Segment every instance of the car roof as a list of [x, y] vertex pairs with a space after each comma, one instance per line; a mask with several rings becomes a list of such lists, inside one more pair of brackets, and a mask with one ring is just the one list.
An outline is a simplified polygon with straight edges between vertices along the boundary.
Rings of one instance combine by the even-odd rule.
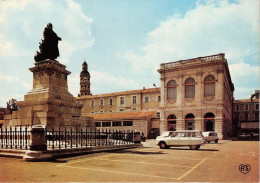
[[174, 131], [177, 132], [200, 132], [200, 130], [177, 130], [179, 131]]
[[204, 133], [217, 133], [213, 131], [207, 131], [205, 132], [201, 132]]

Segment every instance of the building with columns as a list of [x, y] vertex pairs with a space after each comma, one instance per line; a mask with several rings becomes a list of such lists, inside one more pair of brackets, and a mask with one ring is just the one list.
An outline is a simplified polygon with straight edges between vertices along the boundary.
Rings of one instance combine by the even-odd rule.
[[161, 109], [160, 128], [160, 132], [171, 130], [186, 130], [216, 131], [219, 135], [220, 138], [225, 138], [232, 134], [232, 109], [234, 85], [233, 84], [230, 75], [227, 61], [224, 54], [218, 54], [216, 55], [202, 57], [161, 64], [159, 69], [161, 84], [161, 96], [160, 111]]
[[[227, 61], [224, 54], [218, 54], [216, 55], [201, 57], [161, 64], [158, 72], [160, 73], [161, 87], [112, 93], [96, 95], [86, 95], [87, 92], [81, 90], [82, 95], [77, 98], [77, 101], [83, 104], [82, 113], [84, 115], [93, 117], [95, 122], [96, 126], [108, 129], [118, 128], [123, 129], [136, 129], [144, 133], [147, 138], [153, 138], [165, 131], [172, 130], [182, 130], [186, 129], [190, 130], [194, 129], [204, 131], [216, 131], [220, 138], [227, 138], [232, 133], [232, 111], [234, 86], [231, 79]], [[84, 79], [85, 75], [81, 75], [81, 89], [85, 87], [84, 81], [90, 81]], [[83, 62], [83, 72], [87, 72]]]

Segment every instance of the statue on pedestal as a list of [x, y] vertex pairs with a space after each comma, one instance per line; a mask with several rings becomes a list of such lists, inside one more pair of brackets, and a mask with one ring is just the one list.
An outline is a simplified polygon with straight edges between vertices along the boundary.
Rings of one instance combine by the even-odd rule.
[[34, 57], [35, 61], [37, 62], [42, 61], [46, 59], [50, 59], [54, 60], [55, 59], [59, 56], [58, 41], [59, 41], [63, 40], [59, 37], [57, 35], [52, 29], [53, 27], [51, 23], [48, 23], [43, 32], [43, 36], [44, 40], [43, 39], [39, 46], [40, 52], [37, 51], [37, 52]]

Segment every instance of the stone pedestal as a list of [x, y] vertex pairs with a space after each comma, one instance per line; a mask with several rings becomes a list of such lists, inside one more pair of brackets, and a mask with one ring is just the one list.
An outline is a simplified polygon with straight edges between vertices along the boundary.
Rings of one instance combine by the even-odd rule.
[[59, 126], [79, 127], [88, 126], [94, 127], [93, 118], [89, 117], [81, 116], [81, 111], [82, 105], [76, 102], [76, 100], [73, 96], [68, 90], [67, 76], [71, 73], [66, 70], [66, 66], [58, 62], [53, 60], [48, 59], [43, 61], [35, 63], [35, 67], [30, 68], [30, 71], [33, 72], [33, 89], [24, 96], [24, 101], [17, 102], [18, 107], [20, 111], [15, 111], [11, 114], [5, 116], [5, 126], [45, 125], [49, 130], [53, 125], [56, 129]]
[[45, 126], [41, 125], [37, 125], [33, 126], [31, 130], [30, 141], [30, 150], [35, 151], [43, 150], [47, 150], [47, 145], [45, 139], [46, 134], [45, 133]]

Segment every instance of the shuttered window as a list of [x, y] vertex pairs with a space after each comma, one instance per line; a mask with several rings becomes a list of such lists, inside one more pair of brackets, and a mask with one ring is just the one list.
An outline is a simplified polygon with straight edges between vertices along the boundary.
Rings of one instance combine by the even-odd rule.
[[177, 82], [174, 80], [172, 80], [168, 82], [167, 87], [167, 99], [169, 100], [176, 99], [177, 97]]
[[185, 82], [185, 98], [195, 98], [195, 80], [192, 78], [188, 78]]
[[211, 75], [210, 75], [206, 77], [204, 81], [204, 96], [215, 96], [215, 84], [216, 80], [215, 82], [215, 77]]

